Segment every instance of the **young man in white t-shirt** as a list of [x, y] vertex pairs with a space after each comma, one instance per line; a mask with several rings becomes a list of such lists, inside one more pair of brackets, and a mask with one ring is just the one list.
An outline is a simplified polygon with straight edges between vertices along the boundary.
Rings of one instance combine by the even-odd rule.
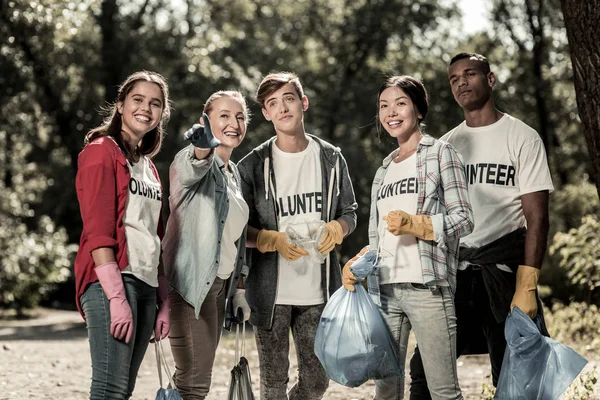
[[[493, 385], [497, 385], [505, 349], [504, 322], [510, 311], [516, 306], [533, 318], [541, 311], [536, 289], [546, 249], [549, 224], [548, 211], [548, 198], [553, 186], [543, 143], [537, 132], [521, 121], [496, 109], [493, 94], [496, 78], [484, 56], [474, 53], [461, 53], [452, 58], [447, 72], [454, 98], [463, 110], [465, 120], [441, 139], [449, 142], [462, 156], [466, 169], [469, 195], [474, 213], [475, 227], [472, 233], [461, 240], [460, 259], [455, 300], [457, 315], [457, 355], [473, 353], [489, 353], [492, 370]], [[411, 362], [411, 400], [431, 399], [427, 386], [419, 352], [417, 348]], [[542, 324], [542, 333], [548, 333]]]
[[[257, 100], [261, 104], [264, 117], [273, 123], [276, 135], [250, 152], [238, 165], [242, 180], [242, 191], [250, 210], [248, 226], [247, 247], [252, 248], [249, 260], [249, 271], [246, 281], [246, 296], [251, 309], [250, 322], [254, 327], [260, 364], [261, 400], [295, 399], [300, 400], [317, 400], [322, 398], [328, 386], [329, 379], [314, 352], [314, 339], [323, 308], [330, 295], [341, 286], [341, 271], [334, 248], [356, 227], [356, 202], [346, 163], [339, 148], [305, 132], [303, 118], [309, 104], [297, 76], [292, 73], [272, 73], [264, 78], [257, 91]], [[318, 252], [326, 258], [324, 262], [314, 261], [307, 251], [290, 243], [286, 235], [286, 228], [293, 226], [302, 235], [308, 235], [308, 224], [320, 221], [326, 222], [325, 228], [317, 247]], [[289, 334], [291, 328], [298, 357], [299, 379], [287, 394], [289, 360]]]

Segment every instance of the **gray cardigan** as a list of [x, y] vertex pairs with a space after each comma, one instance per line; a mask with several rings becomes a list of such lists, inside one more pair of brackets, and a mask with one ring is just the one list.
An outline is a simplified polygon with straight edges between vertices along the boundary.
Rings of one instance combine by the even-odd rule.
[[[199, 160], [195, 158], [193, 145], [189, 145], [178, 152], [170, 167], [170, 189], [169, 204], [171, 213], [167, 224], [165, 236], [162, 243], [165, 271], [171, 287], [181, 295], [185, 301], [194, 307], [197, 319], [203, 302], [217, 275], [219, 267], [222, 235], [229, 208], [226, 178], [223, 169], [225, 163], [212, 151], [206, 160]], [[235, 318], [230, 302], [235, 293], [240, 274], [246, 274], [245, 261], [246, 226], [241, 237], [236, 241], [237, 259], [234, 270], [227, 284], [227, 309], [224, 328], [228, 329]], [[230, 162], [230, 166], [238, 183], [241, 177], [234, 163]]]
[[[248, 225], [258, 229], [278, 230], [278, 220], [276, 212], [276, 184], [272, 161], [272, 145], [277, 137], [273, 137], [253, 150], [238, 163], [238, 167], [242, 182], [242, 191], [250, 210]], [[357, 205], [346, 162], [339, 149], [313, 135], [309, 135], [320, 146], [323, 197], [322, 220], [327, 222], [336, 219], [342, 219], [349, 225], [350, 233], [356, 228], [356, 213]], [[255, 326], [267, 329], [271, 328], [276, 297], [278, 277], [278, 252], [261, 253], [256, 249], [249, 249], [249, 272], [245, 283], [247, 300], [251, 309], [250, 323]], [[321, 277], [323, 295], [326, 300], [341, 286], [341, 269], [337, 259], [336, 251], [332, 251], [321, 267]]]

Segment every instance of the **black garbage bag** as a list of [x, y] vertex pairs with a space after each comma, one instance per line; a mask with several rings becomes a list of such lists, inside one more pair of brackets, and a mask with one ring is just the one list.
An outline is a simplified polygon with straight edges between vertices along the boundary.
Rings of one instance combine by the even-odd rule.
[[[228, 400], [254, 400], [255, 398], [252, 390], [252, 386], [250, 370], [247, 359], [245, 357], [245, 323], [241, 323], [236, 326], [236, 334], [235, 357], [238, 362], [231, 371], [231, 378], [228, 395]], [[243, 325], [241, 344], [241, 353], [240, 350], [240, 342], [239, 338], [240, 334], [240, 325]]]

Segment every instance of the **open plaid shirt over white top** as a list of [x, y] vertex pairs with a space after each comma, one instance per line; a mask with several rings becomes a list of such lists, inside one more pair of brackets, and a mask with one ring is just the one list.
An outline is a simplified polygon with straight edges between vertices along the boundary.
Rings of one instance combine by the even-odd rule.
[[[418, 201], [416, 215], [430, 215], [435, 236], [433, 242], [417, 238], [424, 284], [433, 285], [440, 281], [447, 281], [453, 293], [456, 286], [456, 275], [458, 263], [459, 239], [472, 231], [474, 226], [472, 208], [469, 201], [465, 168], [458, 154], [449, 143], [435, 139], [428, 135], [423, 135], [417, 149]], [[397, 149], [383, 160], [383, 164], [378, 170], [373, 181], [371, 193], [371, 204], [369, 224], [369, 249], [376, 250], [379, 244], [378, 223], [382, 216], [378, 216], [377, 203], [377, 194], [387, 172], [388, 167], [399, 151]], [[378, 301], [379, 280], [377, 275], [368, 276], [369, 291]]]

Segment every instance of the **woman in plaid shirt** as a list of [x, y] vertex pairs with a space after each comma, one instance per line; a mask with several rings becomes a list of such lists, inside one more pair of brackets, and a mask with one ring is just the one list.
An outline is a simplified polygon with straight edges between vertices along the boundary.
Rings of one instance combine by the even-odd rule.
[[[459, 239], [473, 231], [473, 216], [468, 197], [464, 167], [458, 155], [450, 145], [423, 133], [423, 123], [428, 110], [428, 95], [422, 83], [411, 76], [393, 76], [380, 87], [377, 100], [379, 129], [383, 128], [398, 144], [398, 148], [385, 158], [374, 179], [371, 194], [371, 208], [369, 226], [369, 245], [344, 266], [343, 275], [344, 286], [351, 291], [356, 280], [350, 270], [351, 264], [369, 249], [378, 250], [380, 263], [377, 274], [368, 277], [369, 291], [378, 304], [396, 345], [400, 362], [404, 367], [410, 330], [413, 329], [421, 352], [430, 391], [434, 399], [462, 399], [456, 368], [456, 320], [453, 299], [455, 289]], [[377, 380], [376, 400], [400, 399], [404, 397], [404, 376]]]

